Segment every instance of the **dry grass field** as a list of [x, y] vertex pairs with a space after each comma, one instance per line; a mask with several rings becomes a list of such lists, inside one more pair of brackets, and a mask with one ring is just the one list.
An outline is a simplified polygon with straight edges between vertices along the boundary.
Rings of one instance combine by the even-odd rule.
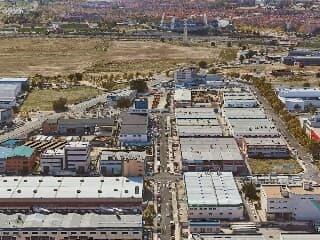
[[147, 41], [110, 41], [99, 38], [0, 38], [0, 76], [31, 76], [36, 74], [49, 75], [63, 75], [74, 72], [79, 72], [87, 70], [95, 72], [98, 71], [108, 72], [110, 69], [95, 69], [95, 65], [101, 66], [116, 64], [118, 67], [111, 69], [116, 72], [125, 72], [128, 64], [130, 70], [136, 71], [134, 64], [136, 63], [139, 69], [142, 66], [151, 71], [155, 65], [156, 69], [162, 69], [154, 63], [161, 62], [165, 63], [169, 62], [173, 64], [195, 60], [204, 59], [212, 61], [218, 56], [218, 50], [214, 48], [204, 47], [192, 47], [178, 46], [166, 43]]

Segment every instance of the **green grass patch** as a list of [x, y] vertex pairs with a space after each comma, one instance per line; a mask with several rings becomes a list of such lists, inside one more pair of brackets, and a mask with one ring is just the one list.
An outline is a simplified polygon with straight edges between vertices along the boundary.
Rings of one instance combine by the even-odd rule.
[[281, 174], [295, 174], [299, 173], [303, 171], [302, 167], [299, 164], [295, 159], [249, 159], [248, 162], [252, 171], [253, 174], [268, 174], [272, 173]]
[[52, 111], [52, 102], [60, 98], [67, 98], [67, 104], [71, 104], [88, 99], [92, 98], [102, 93], [103, 92], [95, 88], [80, 86], [82, 87], [73, 87], [66, 89], [57, 90], [49, 89], [40, 90], [36, 89], [31, 91], [21, 107], [21, 112], [36, 111]]

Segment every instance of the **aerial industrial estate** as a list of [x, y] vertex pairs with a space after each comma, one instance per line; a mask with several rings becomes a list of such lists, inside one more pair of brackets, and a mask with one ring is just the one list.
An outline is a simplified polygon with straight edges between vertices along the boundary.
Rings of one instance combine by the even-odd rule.
[[5, 0], [0, 2], [0, 240], [23, 240], [99, 239], [118, 240], [270, 240], [320, 240], [320, 2], [315, 0], [295, 1], [160, 1], [138, 0], [127, 1], [81, 0], [60, 1], [50, 0]]

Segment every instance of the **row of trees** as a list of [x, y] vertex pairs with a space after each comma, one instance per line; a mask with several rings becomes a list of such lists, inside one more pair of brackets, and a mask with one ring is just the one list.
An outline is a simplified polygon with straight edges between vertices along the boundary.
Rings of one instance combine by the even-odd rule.
[[265, 78], [257, 78], [251, 77], [252, 82], [259, 91], [268, 101], [274, 110], [281, 118], [287, 125], [287, 127], [290, 132], [299, 142], [299, 143], [307, 148], [313, 156], [314, 158], [319, 159], [320, 157], [320, 143], [314, 141], [308, 138], [304, 131], [301, 127], [300, 123], [296, 116], [289, 113], [286, 109], [284, 105], [279, 99], [276, 94], [271, 83], [267, 82]]

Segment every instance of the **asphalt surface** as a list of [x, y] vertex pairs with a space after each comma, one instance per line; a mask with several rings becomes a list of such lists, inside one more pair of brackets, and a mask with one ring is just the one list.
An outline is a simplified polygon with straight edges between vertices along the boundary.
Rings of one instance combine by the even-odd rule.
[[304, 169], [304, 173], [303, 178], [307, 180], [311, 180], [320, 183], [320, 175], [319, 177], [320, 172], [318, 168], [312, 164], [313, 160], [311, 154], [307, 152], [305, 148], [299, 144], [299, 143], [296, 138], [292, 136], [287, 127], [286, 123], [282, 121], [282, 120], [273, 110], [271, 106], [268, 101], [264, 98], [254, 86], [250, 85], [250, 87], [253, 92], [256, 96], [258, 100], [264, 107], [266, 114], [271, 117], [276, 127], [277, 127], [288, 143], [292, 148], [296, 149], [297, 153], [298, 161]]

